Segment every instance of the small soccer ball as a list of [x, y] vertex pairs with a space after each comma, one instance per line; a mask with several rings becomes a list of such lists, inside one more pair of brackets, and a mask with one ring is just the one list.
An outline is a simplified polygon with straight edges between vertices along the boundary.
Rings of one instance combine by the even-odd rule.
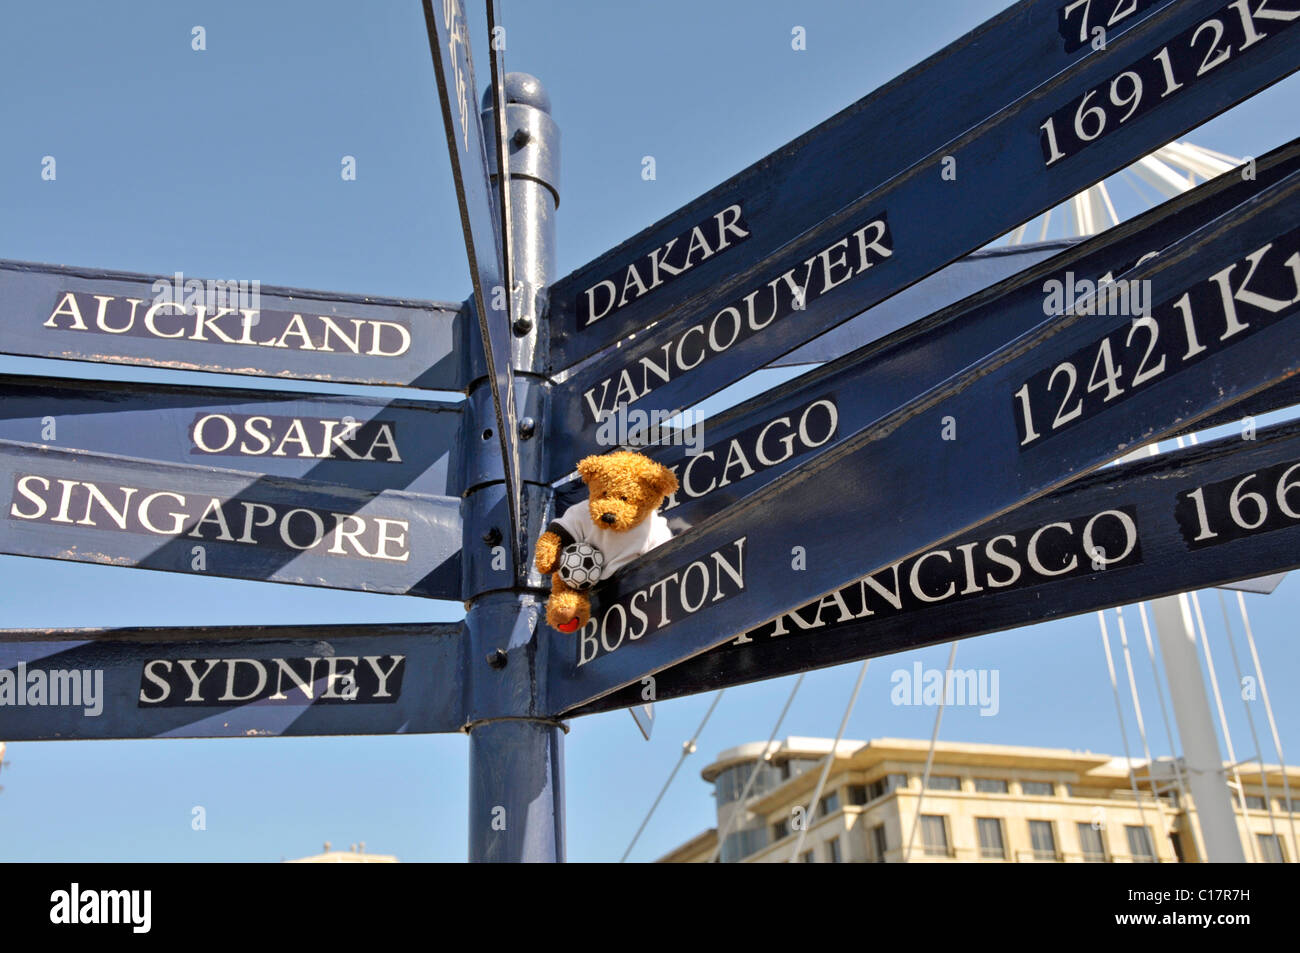
[[561, 552], [558, 569], [562, 580], [572, 589], [585, 592], [599, 582], [604, 563], [603, 553], [590, 543], [578, 542], [566, 546]]

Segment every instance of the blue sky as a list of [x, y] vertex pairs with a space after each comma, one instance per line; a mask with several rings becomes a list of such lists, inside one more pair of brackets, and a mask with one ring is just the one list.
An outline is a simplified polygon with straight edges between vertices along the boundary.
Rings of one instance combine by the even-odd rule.
[[[464, 299], [470, 287], [420, 4], [415, 0], [356, 2], [52, 2], [8, 5], [0, 17], [0, 258], [195, 276], [257, 278], [265, 284], [444, 300]], [[531, 71], [547, 85], [563, 136], [558, 273], [567, 273], [895, 76], [1000, 10], [1002, 0], [825, 0], [795, 4], [778, 0], [660, 0], [655, 4], [503, 0], [508, 68]], [[407, 861], [465, 859], [468, 742], [451, 736], [13, 744], [0, 780], [0, 860], [279, 860], [358, 841]], [[463, 615], [459, 604], [0, 557], [0, 627], [451, 621]], [[1094, 615], [962, 642], [956, 664], [1000, 671], [1001, 709], [995, 718], [958, 708], [944, 715], [944, 739], [1123, 751]], [[653, 741], [645, 743], [624, 711], [574, 721], [566, 742], [569, 855], [575, 861], [615, 860], [620, 856], [711, 700], [699, 696], [660, 705]], [[728, 691], [631, 858], [649, 860], [712, 824], [713, 802], [697, 771], [722, 748], [766, 737], [791, 685], [785, 679]], [[1287, 689], [1300, 674], [1293, 636], [1300, 584], [1293, 576], [1271, 597], [1248, 597], [1283, 737], [1300, 760], [1300, 701]], [[1260, 155], [1300, 130], [1300, 83], [1295, 76], [1185, 138], [1231, 155]], [[934, 711], [890, 705], [890, 673], [915, 661], [942, 668], [947, 646], [873, 661], [846, 736], [929, 737]], [[852, 665], [811, 674], [790, 711], [783, 734], [833, 735], [858, 670]], [[184, 381], [169, 372], [0, 358], [0, 371], [107, 379]], [[1168, 751], [1143, 650], [1135, 654], [1150, 740], [1157, 753]], [[1233, 681], [1216, 598], [1203, 603], [1223, 681]], [[1239, 758], [1253, 753], [1241, 702], [1225, 699]], [[481, 15], [470, 15], [480, 84], [488, 77]], [[768, 374], [731, 391], [746, 397], [784, 375]], [[1125, 216], [1143, 207], [1135, 192], [1114, 190]], [[257, 381], [203, 375], [198, 383], [259, 386]], [[356, 182], [339, 177], [343, 155], [357, 157]], [[39, 163], [55, 155], [58, 178], [42, 182]], [[207, 830], [190, 829], [195, 805], [207, 809]], [[195, 24], [206, 28], [206, 51], [190, 49]], [[790, 49], [795, 25], [806, 29], [807, 50]], [[645, 155], [656, 157], [657, 179], [640, 178]]]

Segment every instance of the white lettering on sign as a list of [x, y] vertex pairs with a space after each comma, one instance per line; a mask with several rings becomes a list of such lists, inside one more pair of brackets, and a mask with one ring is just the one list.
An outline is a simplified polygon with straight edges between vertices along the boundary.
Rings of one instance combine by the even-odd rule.
[[196, 417], [189, 436], [197, 453], [215, 455], [292, 457], [300, 459], [329, 459], [401, 463], [402, 458], [397, 445], [394, 423], [387, 421], [356, 421], [337, 419], [210, 413]]
[[256, 701], [261, 704], [392, 703], [400, 696], [406, 655], [374, 655], [368, 656], [172, 659], [150, 659], [142, 665], [138, 707], [241, 705]]
[[913, 612], [976, 596], [1031, 588], [1060, 579], [1086, 576], [1140, 564], [1142, 560], [1136, 507], [1121, 505], [1089, 515], [1064, 519], [988, 538], [954, 543], [893, 564], [743, 634], [728, 645], [743, 645], [761, 637], [777, 637], [877, 617]]
[[664, 463], [678, 476], [679, 490], [666, 499], [661, 511], [668, 512], [687, 500], [697, 499], [823, 446], [833, 439], [838, 429], [838, 409], [833, 397], [824, 397], [792, 411], [749, 428], [723, 443], [711, 445], [697, 453], [687, 455], [684, 461]]
[[1012, 395], [1012, 407], [1022, 452], [1068, 428], [1120, 406], [1153, 382], [1165, 381], [1186, 367], [1216, 357], [1270, 325], [1295, 318], [1300, 304], [1300, 229], [1296, 227], [1193, 285], [1175, 292], [1147, 315], [1137, 317], [1056, 363], [1033, 373]]
[[582, 292], [577, 303], [579, 329], [586, 328], [728, 248], [748, 238], [750, 233], [744, 221], [741, 204], [734, 204], [722, 210], [684, 234], [676, 237], [628, 265], [618, 273], [596, 283]]
[[578, 631], [579, 654], [577, 668], [653, 633], [673, 622], [698, 611], [707, 604], [717, 603], [745, 590], [744, 567], [744, 545], [747, 537], [741, 537], [722, 548], [706, 555], [646, 588], [637, 590], [609, 604], [602, 604], [587, 625]]
[[654, 390], [762, 331], [779, 318], [805, 310], [809, 304], [839, 286], [857, 278], [893, 254], [892, 238], [884, 215], [855, 230], [717, 312], [713, 317], [694, 325], [638, 361], [586, 390], [583, 395], [585, 410], [595, 424], [622, 405], [632, 404]]
[[8, 519], [166, 537], [183, 537], [334, 556], [402, 562], [410, 560], [408, 520], [288, 505], [99, 482], [47, 477], [36, 474], [17, 474]]
[[411, 328], [404, 324], [377, 319], [333, 317], [308, 313], [223, 307], [210, 310], [205, 304], [188, 305], [163, 298], [149, 303], [143, 299], [65, 291], [42, 327], [58, 330], [257, 347], [390, 358], [407, 354], [412, 344]]

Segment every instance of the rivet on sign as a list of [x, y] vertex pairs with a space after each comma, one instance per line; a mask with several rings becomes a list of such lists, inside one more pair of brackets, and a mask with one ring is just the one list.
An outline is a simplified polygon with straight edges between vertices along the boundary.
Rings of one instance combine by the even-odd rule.
[[513, 325], [513, 329], [516, 336], [523, 336], [527, 334], [531, 331], [533, 325], [531, 319], [527, 318], [518, 318]]
[[531, 135], [526, 129], [520, 128], [513, 135], [511, 141], [517, 148], [521, 148], [531, 141]]
[[530, 439], [536, 433], [536, 423], [534, 419], [530, 417], [525, 417], [520, 420], [519, 427], [520, 438], [525, 440]]
[[487, 661], [490, 667], [496, 670], [504, 669], [508, 661], [508, 655], [503, 649], [497, 649], [487, 655]]
[[501, 542], [502, 536], [500, 531], [497, 527], [493, 527], [483, 534], [483, 541], [489, 545], [495, 545]]

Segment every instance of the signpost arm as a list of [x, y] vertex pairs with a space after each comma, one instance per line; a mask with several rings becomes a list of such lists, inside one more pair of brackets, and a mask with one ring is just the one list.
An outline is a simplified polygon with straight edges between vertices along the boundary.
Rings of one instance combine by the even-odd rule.
[[[489, 155], [508, 155], [510, 216], [515, 232], [511, 242], [513, 274], [523, 287], [512, 335], [512, 356], [517, 402], [525, 414], [519, 424], [521, 481], [527, 490], [519, 524], [510, 528], [520, 538], [520, 565], [515, 564], [512, 551], [509, 577], [486, 560], [469, 560], [464, 595], [467, 601], [466, 636], [468, 640], [467, 729], [470, 739], [469, 858], [471, 862], [559, 862], [564, 860], [563, 727], [545, 708], [546, 665], [552, 654], [544, 640], [559, 636], [542, 623], [543, 579], [530, 571], [528, 542], [542, 531], [546, 514], [544, 439], [536, 422], [546, 418], [539, 412], [547, 395], [545, 329], [540, 325], [548, 287], [554, 273], [555, 210], [558, 203], [558, 130], [549, 114], [549, 97], [534, 77], [512, 72], [505, 80], [505, 124], [484, 120], [485, 130], [506, 129], [508, 149], [490, 149]], [[497, 539], [490, 524], [466, 517], [464, 538], [467, 549]], [[474, 488], [469, 497], [484, 493], [496, 500], [503, 489], [499, 481]], [[490, 509], [467, 498], [464, 513], [486, 515]], [[480, 453], [492, 453], [491, 444], [476, 440]], [[490, 98], [484, 110], [494, 111]]]

